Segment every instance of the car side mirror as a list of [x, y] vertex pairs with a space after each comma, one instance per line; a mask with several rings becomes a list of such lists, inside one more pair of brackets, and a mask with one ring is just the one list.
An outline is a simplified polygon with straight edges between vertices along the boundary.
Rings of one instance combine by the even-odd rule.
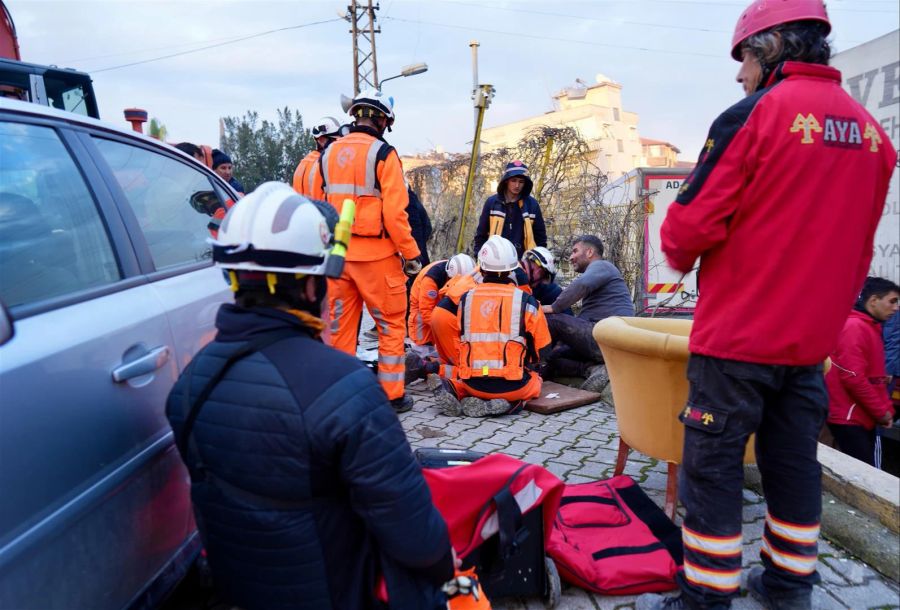
[[189, 201], [193, 209], [202, 214], [212, 216], [219, 207], [224, 207], [215, 191], [210, 190], [206, 191], [198, 191], [192, 194]]
[[13, 338], [15, 332], [12, 318], [4, 303], [0, 302], [0, 345], [3, 345]]

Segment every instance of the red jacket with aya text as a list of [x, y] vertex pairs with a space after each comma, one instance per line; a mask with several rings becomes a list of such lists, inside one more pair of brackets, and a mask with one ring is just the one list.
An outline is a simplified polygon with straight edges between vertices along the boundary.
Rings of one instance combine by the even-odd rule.
[[668, 209], [661, 231], [662, 248], [672, 268], [688, 272], [700, 257], [699, 296], [690, 342], [691, 353], [755, 363], [789, 365], [809, 365], [821, 362], [830, 354], [867, 273], [873, 250], [873, 240], [897, 157], [889, 139], [874, 118], [840, 87], [840, 71], [821, 65], [785, 61], [774, 71], [770, 86], [740, 101], [715, 119], [697, 165]]

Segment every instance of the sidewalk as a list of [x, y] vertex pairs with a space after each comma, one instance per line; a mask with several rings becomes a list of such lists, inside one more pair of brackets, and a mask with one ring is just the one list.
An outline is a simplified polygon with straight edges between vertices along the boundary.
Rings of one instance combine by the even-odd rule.
[[[407, 387], [407, 392], [416, 401], [413, 410], [399, 416], [412, 447], [440, 447], [504, 453], [545, 467], [568, 483], [580, 483], [612, 476], [618, 445], [616, 418], [611, 407], [601, 402], [547, 416], [525, 411], [517, 415], [486, 418], [447, 417], [442, 415], [422, 381]], [[900, 608], [900, 587], [823, 538], [819, 544], [819, 571], [823, 582], [814, 589], [813, 608], [826, 610], [848, 608]], [[745, 569], [760, 563], [758, 552], [764, 527], [765, 505], [761, 496], [745, 488], [743, 520], [744, 549], [743, 564]], [[625, 470], [658, 505], [664, 504], [667, 465], [632, 451]], [[609, 610], [634, 607], [635, 597], [605, 597], [563, 584], [563, 597], [558, 608], [566, 610]], [[505, 600], [493, 604], [495, 610], [538, 610], [544, 607], [541, 599]], [[753, 599], [746, 597], [734, 601], [732, 607], [738, 610], [762, 608]]]

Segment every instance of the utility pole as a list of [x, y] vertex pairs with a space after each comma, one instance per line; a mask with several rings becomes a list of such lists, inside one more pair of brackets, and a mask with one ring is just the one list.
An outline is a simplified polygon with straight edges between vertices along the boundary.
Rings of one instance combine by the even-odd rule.
[[345, 19], [351, 24], [352, 45], [354, 68], [354, 96], [364, 89], [378, 89], [378, 79], [375, 34], [380, 33], [380, 27], [376, 27], [376, 18], [375, 11], [379, 10], [380, 6], [372, 0], [351, 0], [351, 4], [347, 8]]
[[495, 93], [494, 87], [489, 84], [479, 84], [474, 97], [474, 103], [477, 113], [472, 152], [467, 177], [465, 193], [460, 218], [460, 226], [457, 241], [457, 252], [463, 252], [463, 242], [465, 231], [465, 222], [470, 206], [474, 184], [476, 168], [478, 161], [477, 151], [479, 145], [484, 115]]
[[[469, 44], [472, 54], [472, 69], [473, 77], [472, 98], [474, 101], [479, 91], [478, 72], [478, 52], [479, 42], [476, 40], [471, 40]], [[475, 103], [474, 114], [474, 119], [473, 128], [477, 130], [479, 111], [478, 105]], [[476, 155], [478, 149], [476, 143]]]

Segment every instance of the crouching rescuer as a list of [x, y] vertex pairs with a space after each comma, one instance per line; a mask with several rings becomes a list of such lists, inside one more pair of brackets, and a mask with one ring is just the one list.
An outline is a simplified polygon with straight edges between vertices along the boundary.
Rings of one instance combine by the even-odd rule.
[[485, 416], [518, 412], [526, 401], [540, 395], [542, 379], [530, 366], [536, 366], [542, 353], [550, 344], [550, 336], [545, 317], [536, 298], [517, 288], [514, 273], [519, 264], [516, 248], [508, 239], [492, 235], [479, 250], [478, 260], [483, 281], [461, 296], [458, 307], [459, 349], [453, 378], [440, 381], [436, 376], [429, 376], [429, 384], [437, 390], [435, 396], [446, 415]]
[[[348, 244], [333, 241], [338, 218], [332, 206], [309, 201], [284, 184], [266, 182], [227, 213], [212, 251], [215, 262], [227, 272], [236, 302], [222, 305], [216, 318], [217, 336], [190, 363], [168, 397], [167, 412], [179, 451], [189, 470], [194, 511], [219, 597], [245, 610], [306, 609], [446, 608], [446, 597], [440, 587], [454, 576], [453, 558], [446, 524], [432, 504], [430, 493], [386, 395], [369, 370], [353, 357], [323, 344], [319, 338], [324, 325], [320, 315], [326, 299], [326, 277], [340, 277], [343, 265], [339, 254]], [[374, 592], [382, 576], [391, 605], [378, 601]], [[348, 204], [340, 220], [346, 235], [353, 216]]]

